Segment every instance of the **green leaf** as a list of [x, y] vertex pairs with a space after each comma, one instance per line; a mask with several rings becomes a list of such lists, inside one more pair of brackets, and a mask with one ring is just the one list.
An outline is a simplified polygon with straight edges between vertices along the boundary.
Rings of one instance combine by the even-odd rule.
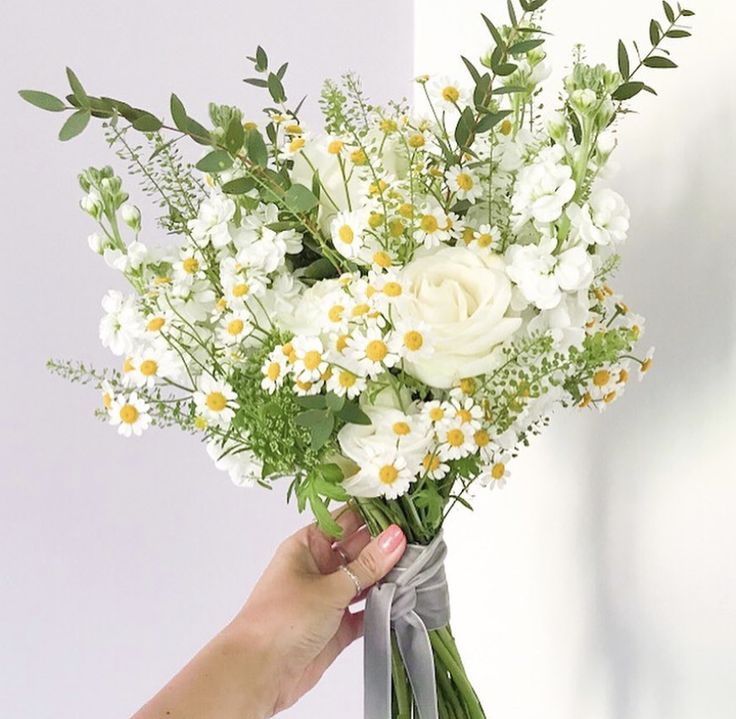
[[238, 195], [247, 193], [255, 187], [255, 181], [249, 177], [241, 177], [223, 184], [221, 188], [224, 193], [232, 195]]
[[649, 35], [652, 46], [656, 46], [660, 41], [662, 32], [661, 27], [656, 20], [652, 19], [649, 26]]
[[467, 57], [461, 56], [461, 58], [473, 79], [473, 81], [477, 83], [480, 79], [480, 74], [473, 64]]
[[661, 56], [652, 56], [643, 60], [643, 64], [647, 67], [652, 68], [668, 69], [675, 68], [678, 66], [673, 61], [668, 58]]
[[691, 17], [695, 15], [695, 12], [691, 10], [686, 9], [682, 9], [681, 12], [682, 16], [687, 17]]
[[514, 55], [519, 54], [524, 54], [538, 47], [544, 43], [544, 39], [538, 38], [536, 39], [524, 40], [514, 44], [508, 50], [508, 54]]
[[500, 76], [506, 76], [510, 75], [515, 72], [518, 66], [513, 63], [503, 63], [498, 65], [494, 69], [495, 73]]
[[307, 396], [296, 396], [295, 400], [297, 404], [303, 407], [311, 409], [315, 409], [319, 408], [324, 409], [326, 406], [325, 396], [321, 395], [311, 395]]
[[339, 465], [332, 463], [325, 463], [317, 466], [317, 470], [322, 477], [328, 482], [335, 483], [341, 482], [344, 478], [343, 472]]
[[310, 428], [318, 426], [327, 422], [329, 417], [332, 417], [328, 409], [311, 409], [297, 414], [295, 421], [297, 425]]
[[87, 109], [80, 109], [69, 116], [59, 132], [59, 139], [62, 141], [67, 141], [77, 136], [85, 129], [89, 122], [92, 113]]
[[299, 184], [293, 184], [285, 194], [284, 199], [287, 206], [292, 212], [301, 213], [308, 212], [318, 204], [318, 199], [306, 186]]
[[674, 39], [681, 38], [691, 37], [691, 33], [685, 30], [678, 29], [674, 29], [666, 32], [666, 37]]
[[172, 92], [170, 100], [170, 110], [173, 122], [177, 128], [183, 132], [187, 132], [188, 126], [188, 117], [184, 106], [180, 99]]
[[161, 129], [162, 124], [161, 120], [152, 114], [144, 111], [139, 117], [135, 119], [132, 123], [133, 128], [142, 132], [155, 132]]
[[370, 425], [371, 423], [370, 417], [364, 412], [356, 401], [351, 400], [346, 402], [337, 415], [340, 419], [348, 423], [362, 425]]
[[630, 76], [630, 65], [628, 53], [624, 43], [619, 38], [618, 45], [618, 66], [621, 74], [626, 81]]
[[463, 111], [457, 124], [455, 130], [454, 137], [460, 148], [465, 148], [469, 146], [471, 137], [474, 129], [474, 113], [470, 107], [466, 107]]
[[209, 131], [194, 119], [190, 117], [187, 123], [187, 129], [188, 133], [192, 138], [196, 142], [203, 145], [211, 145], [212, 143]]
[[345, 404], [346, 398], [338, 395], [333, 392], [328, 392], [325, 397], [327, 407], [333, 412], [339, 412]]
[[630, 99], [639, 93], [644, 87], [644, 82], [633, 81], [635, 82], [626, 82], [619, 86], [612, 94], [612, 98], [615, 100], [622, 101]]
[[79, 102], [81, 107], [87, 107], [89, 104], [89, 98], [81, 83], [76, 75], [71, 68], [67, 67], [66, 72], [67, 76], [72, 92]]
[[229, 169], [233, 164], [233, 159], [227, 151], [221, 150], [214, 150], [206, 155], [196, 163], [195, 167], [202, 172], [211, 173], [217, 173]]
[[672, 24], [675, 20], [675, 15], [671, 5], [665, 0], [663, 0], [663, 5], [664, 11], [668, 21]]
[[481, 134], [488, 131], [500, 122], [511, 113], [510, 109], [497, 112], [490, 112], [482, 117], [476, 128], [476, 133]]
[[342, 529], [332, 516], [327, 507], [321, 499], [312, 493], [308, 498], [311, 509], [321, 530], [333, 538], [338, 538], [342, 536]]
[[517, 17], [514, 9], [512, 0], [507, 0], [507, 7], [509, 16], [512, 26], [516, 26], [518, 23]]
[[56, 112], [63, 111], [66, 107], [65, 103], [57, 97], [46, 92], [31, 90], [20, 90], [19, 93], [22, 99], [39, 108], [47, 111]]
[[491, 88], [491, 84], [492, 82], [490, 74], [486, 73], [478, 80], [474, 92], [473, 99], [475, 106], [479, 108], [484, 106], [487, 102], [488, 98], [488, 94]]
[[323, 447], [330, 437], [334, 428], [335, 422], [335, 416], [327, 411], [326, 419], [322, 423], [310, 426], [311, 448], [315, 451]]
[[483, 19], [497, 46], [501, 48], [505, 48], [505, 44], [503, 38], [501, 34], [496, 27], [492, 22], [485, 14], [481, 14], [482, 19]]
[[268, 90], [275, 103], [282, 103], [286, 101], [286, 97], [283, 85], [277, 75], [271, 72], [268, 77]]
[[288, 67], [288, 62], [286, 62], [281, 65], [277, 71], [276, 74], [279, 80], [283, 80], [283, 78], [285, 75], [286, 71]]
[[232, 118], [228, 126], [225, 138], [225, 143], [231, 153], [235, 154], [242, 148], [245, 137], [245, 132], [242, 124], [237, 116]]
[[261, 78], [247, 78], [243, 80], [246, 83], [256, 87], [263, 88], [269, 87], [267, 81]]
[[311, 263], [302, 270], [302, 277], [309, 279], [322, 279], [335, 276], [335, 268], [331, 261], [326, 258], [322, 257]]
[[265, 72], [268, 68], [268, 60], [267, 55], [264, 49], [260, 46], [258, 46], [256, 51], [255, 62], [255, 67], [256, 71], [261, 72]]
[[248, 130], [246, 141], [246, 147], [248, 156], [250, 160], [259, 166], [266, 167], [268, 160], [268, 150], [261, 134], [256, 129]]

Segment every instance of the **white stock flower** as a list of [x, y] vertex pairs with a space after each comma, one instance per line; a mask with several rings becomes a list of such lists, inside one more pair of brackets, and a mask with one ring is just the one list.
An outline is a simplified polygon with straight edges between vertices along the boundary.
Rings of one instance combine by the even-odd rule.
[[197, 217], [187, 223], [194, 239], [201, 242], [211, 242], [214, 247], [221, 248], [228, 244], [231, 240], [228, 224], [235, 212], [235, 204], [232, 199], [217, 191], [213, 191], [207, 199], [203, 200], [199, 207]]
[[590, 256], [584, 247], [576, 246], [562, 252], [558, 255], [553, 255], [556, 245], [555, 238], [545, 238], [539, 244], [521, 245], [511, 245], [506, 253], [506, 273], [518, 287], [526, 300], [542, 310], [548, 310], [557, 306], [560, 301], [563, 291], [576, 291], [588, 287], [593, 280], [593, 268]]
[[137, 307], [135, 297], [131, 296], [125, 297], [118, 291], [110, 290], [102, 300], [102, 307], [106, 314], [100, 321], [99, 334], [103, 346], [109, 348], [113, 354], [118, 356], [131, 353], [134, 349], [137, 341], [144, 333], [144, 320]]
[[460, 378], [476, 376], [490, 371], [498, 359], [493, 349], [508, 339], [520, 327], [521, 319], [507, 316], [511, 296], [511, 285], [505, 273], [504, 260], [497, 255], [482, 256], [464, 247], [443, 247], [419, 254], [400, 271], [405, 290], [400, 303], [395, 306], [397, 323], [424, 322], [433, 350], [429, 356], [406, 359], [405, 364], [407, 372], [432, 387], [451, 388]]
[[560, 163], [564, 156], [564, 150], [559, 144], [541, 151], [533, 163], [522, 168], [518, 174], [511, 202], [512, 208], [512, 220], [516, 232], [530, 219], [539, 227], [544, 227], [558, 220], [562, 213], [564, 207], [572, 198], [577, 187], [572, 177], [572, 170], [568, 165]]

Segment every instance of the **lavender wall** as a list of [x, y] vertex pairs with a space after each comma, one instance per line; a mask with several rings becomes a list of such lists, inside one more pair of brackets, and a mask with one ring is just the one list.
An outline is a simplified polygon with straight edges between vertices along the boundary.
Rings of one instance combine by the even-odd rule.
[[[153, 431], [139, 440], [124, 440], [92, 416], [98, 394], [48, 375], [43, 364], [49, 356], [84, 359], [102, 366], [113, 360], [97, 343], [100, 298], [118, 280], [85, 245], [93, 223], [78, 210], [77, 171], [111, 160], [100, 131], [92, 130], [65, 146], [54, 139], [61, 119], [22, 103], [15, 90], [26, 87], [63, 92], [65, 64], [74, 67], [91, 92], [113, 94], [165, 112], [170, 91], [177, 91], [195, 116], [204, 117], [207, 100], [240, 104], [255, 114], [261, 100], [241, 82], [248, 70], [245, 58], [260, 42], [276, 60], [289, 60], [288, 88], [309, 94], [306, 117], [318, 120], [316, 100], [322, 79], [354, 68], [377, 99], [408, 95], [412, 76], [412, 4], [377, 0], [359, 7], [335, 0], [267, 3], [211, 2], [192, 5], [171, 0], [109, 4], [69, 0], [63, 3], [6, 4], [0, 26], [0, 73], [3, 245], [1, 364], [4, 406], [1, 425], [0, 553], [0, 717], [91, 719], [128, 716], [236, 612], [279, 540], [306, 520], [284, 504], [284, 492], [236, 489], [193, 439], [176, 432]], [[356, 644], [328, 675], [324, 683], [285, 716], [334, 718], [359, 715], [361, 704], [361, 649]], [[156, 234], [149, 215], [144, 237], [151, 242]]]

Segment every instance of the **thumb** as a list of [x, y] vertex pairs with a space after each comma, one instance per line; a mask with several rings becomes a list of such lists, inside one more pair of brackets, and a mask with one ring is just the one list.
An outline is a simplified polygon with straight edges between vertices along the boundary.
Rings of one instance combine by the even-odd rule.
[[[349, 571], [340, 568], [328, 576], [334, 589], [334, 595], [341, 607], [347, 607], [359, 592], [366, 589], [384, 577], [392, 569], [402, 556], [406, 547], [406, 538], [402, 529], [393, 523], [379, 535], [371, 540], [362, 550], [358, 556], [346, 566]], [[357, 586], [351, 575], [352, 573], [360, 586]]]

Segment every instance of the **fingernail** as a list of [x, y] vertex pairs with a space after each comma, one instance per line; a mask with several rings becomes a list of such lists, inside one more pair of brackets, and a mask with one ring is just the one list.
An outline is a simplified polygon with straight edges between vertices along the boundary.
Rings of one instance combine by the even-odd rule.
[[385, 554], [389, 554], [395, 550], [402, 542], [404, 538], [404, 534], [400, 527], [394, 524], [392, 524], [379, 535], [378, 540], [379, 549]]

